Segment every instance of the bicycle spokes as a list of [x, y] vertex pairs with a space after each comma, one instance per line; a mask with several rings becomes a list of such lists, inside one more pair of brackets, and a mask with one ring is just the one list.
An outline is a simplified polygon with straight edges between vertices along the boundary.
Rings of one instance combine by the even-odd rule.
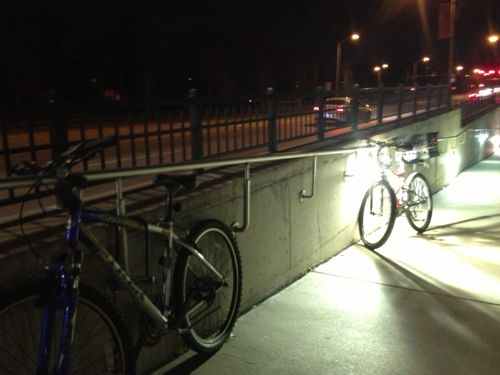
[[224, 301], [227, 297], [223, 296], [231, 289], [232, 285], [230, 278], [224, 277], [224, 280], [219, 280], [196, 259], [192, 257], [190, 264], [188, 265], [189, 275], [186, 281], [186, 285], [190, 285], [186, 301], [187, 305], [186, 315], [190, 321], [190, 325], [194, 326], [200, 323], [203, 319], [216, 312], [221, 306], [225, 305]]
[[387, 182], [381, 181], [370, 188], [364, 196], [358, 215], [358, 226], [361, 240], [369, 249], [374, 249], [382, 245], [387, 239], [390, 234], [395, 219], [396, 211], [396, 198], [394, 192]]
[[409, 177], [410, 180], [405, 189], [405, 194], [407, 198], [405, 204], [406, 215], [409, 223], [416, 231], [420, 233], [426, 230], [430, 222], [432, 214], [432, 198], [429, 186], [423, 175], [417, 173]]
[[181, 285], [183, 309], [183, 316], [179, 317], [183, 320], [181, 333], [189, 346], [193, 349], [200, 352], [212, 352], [218, 349], [229, 336], [236, 319], [241, 293], [241, 281], [239, 255], [236, 244], [229, 229], [219, 221], [209, 220], [196, 225], [190, 233], [190, 239], [200, 251], [202, 258], [188, 251], [181, 253], [183, 257], [179, 259], [179, 267], [182, 271]]
[[69, 368], [58, 371], [62, 363], [58, 353], [62, 344], [63, 310], [55, 307], [51, 312], [52, 329], [50, 342], [46, 341], [42, 350], [47, 351], [46, 363], [37, 365], [37, 356], [41, 332], [42, 332], [44, 306], [40, 306], [38, 289], [33, 288], [22, 293], [7, 306], [0, 306], [0, 374], [32, 375], [37, 373], [46, 374], [60, 373], [69, 374], [123, 374], [133, 367], [130, 361], [130, 343], [124, 341], [123, 324], [120, 317], [114, 314], [108, 315], [111, 307], [108, 302], [100, 299], [95, 291], [84, 288], [79, 300], [72, 343], [69, 349]]
[[[407, 191], [407, 199], [405, 203], [406, 208], [411, 212], [413, 217], [418, 220], [419, 214], [425, 213], [426, 216], [427, 212], [428, 198], [428, 193], [426, 190], [424, 193], [424, 187], [421, 183], [417, 183], [413, 188]], [[422, 219], [425, 220], [425, 218]]]
[[389, 209], [387, 208], [390, 197], [386, 190], [377, 185], [371, 189], [370, 199], [370, 215], [383, 217], [385, 211], [386, 213]]

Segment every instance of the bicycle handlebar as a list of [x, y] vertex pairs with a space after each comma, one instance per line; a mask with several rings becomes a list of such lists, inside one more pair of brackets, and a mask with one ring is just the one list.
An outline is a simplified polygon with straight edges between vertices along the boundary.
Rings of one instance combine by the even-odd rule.
[[368, 138], [367, 142], [372, 145], [380, 148], [387, 147], [391, 148], [392, 147], [394, 148], [408, 151], [414, 148], [414, 145], [410, 143], [406, 142], [392, 142], [380, 141], [369, 139]]
[[74, 165], [85, 160], [90, 159], [103, 149], [117, 143], [117, 136], [110, 136], [100, 139], [96, 139], [88, 141], [82, 142], [64, 152], [54, 159], [43, 165], [32, 161], [25, 161], [18, 165], [13, 169], [12, 173], [19, 176], [36, 175], [60, 177], [66, 177], [69, 173], [69, 169]]
[[409, 142], [405, 142], [401, 141], [397, 142], [393, 142], [379, 141], [371, 139], [365, 140], [371, 145], [378, 148], [378, 152], [377, 156], [379, 164], [381, 163], [382, 168], [386, 169], [390, 167], [389, 162], [383, 161], [380, 160], [379, 156], [382, 151], [385, 147], [390, 148], [394, 148], [399, 151], [402, 151], [402, 155], [401, 159], [405, 164], [410, 165], [423, 162], [424, 160], [419, 157], [413, 157], [407, 158], [407, 152], [410, 151], [415, 150], [415, 145]]
[[117, 137], [113, 136], [109, 136], [101, 139], [96, 139], [85, 142], [80, 143], [71, 149], [67, 150], [58, 157], [54, 163], [55, 164], [66, 164], [70, 166], [82, 161], [87, 160], [95, 156], [96, 153], [107, 147], [114, 145], [117, 141]]

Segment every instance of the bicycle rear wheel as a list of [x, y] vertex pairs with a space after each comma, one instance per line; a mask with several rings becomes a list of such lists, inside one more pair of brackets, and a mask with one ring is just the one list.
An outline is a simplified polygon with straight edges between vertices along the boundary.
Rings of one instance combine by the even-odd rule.
[[416, 172], [408, 177], [405, 183], [403, 199], [403, 206], [406, 211], [406, 216], [409, 223], [413, 229], [420, 233], [424, 232], [428, 227], [432, 218], [433, 206], [432, 197], [429, 185], [425, 177], [420, 173]]
[[[74, 331], [74, 337], [71, 349], [69, 374], [135, 374], [135, 367], [131, 336], [122, 319], [110, 303], [97, 292], [89, 287], [81, 285], [77, 314]], [[25, 288], [21, 291], [14, 294], [0, 303], [0, 374], [32, 375], [37, 373], [37, 361], [43, 313], [43, 302], [40, 297], [44, 287], [38, 285]], [[58, 309], [55, 316], [54, 329], [52, 334], [51, 357], [49, 363], [49, 373], [53, 373], [56, 362], [60, 338], [62, 311]]]
[[373, 250], [383, 245], [389, 237], [392, 231], [396, 217], [396, 198], [395, 193], [391, 186], [384, 179], [371, 186], [363, 198], [358, 215], [358, 226], [360, 237], [366, 247]]
[[219, 280], [212, 271], [188, 250], [180, 251], [176, 266], [175, 289], [178, 294], [178, 299], [186, 312], [182, 318], [181, 333], [184, 340], [189, 347], [197, 352], [210, 353], [217, 351], [223, 344], [229, 336], [234, 326], [238, 313], [241, 296], [241, 263], [237, 244], [229, 228], [219, 221], [213, 220], [207, 220], [199, 223], [191, 230], [187, 239], [189, 243], [193, 243], [207, 261], [224, 277], [223, 281]]

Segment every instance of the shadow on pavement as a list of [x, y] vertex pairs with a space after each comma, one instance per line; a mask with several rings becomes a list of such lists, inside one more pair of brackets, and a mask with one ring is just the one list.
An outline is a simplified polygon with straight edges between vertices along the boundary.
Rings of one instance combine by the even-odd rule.
[[192, 352], [188, 352], [170, 364], [167, 369], [166, 369], [160, 373], [155, 373], [155, 375], [184, 375], [189, 374], [196, 370], [212, 357], [215, 354], [197, 354]]
[[499, 214], [487, 215], [477, 217], [463, 220], [450, 223], [436, 226], [432, 226], [424, 233], [426, 233], [433, 230], [440, 229], [449, 228], [454, 226], [473, 222], [482, 220], [486, 220], [495, 218], [500, 217], [500, 212]]

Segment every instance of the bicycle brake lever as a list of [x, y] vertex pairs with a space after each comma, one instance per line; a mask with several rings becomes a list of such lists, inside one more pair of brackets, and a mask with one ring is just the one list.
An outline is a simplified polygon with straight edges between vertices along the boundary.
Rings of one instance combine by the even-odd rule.
[[23, 162], [15, 166], [11, 171], [12, 174], [20, 176], [24, 176], [35, 175], [42, 171], [43, 167], [39, 164], [34, 161], [23, 161]]

